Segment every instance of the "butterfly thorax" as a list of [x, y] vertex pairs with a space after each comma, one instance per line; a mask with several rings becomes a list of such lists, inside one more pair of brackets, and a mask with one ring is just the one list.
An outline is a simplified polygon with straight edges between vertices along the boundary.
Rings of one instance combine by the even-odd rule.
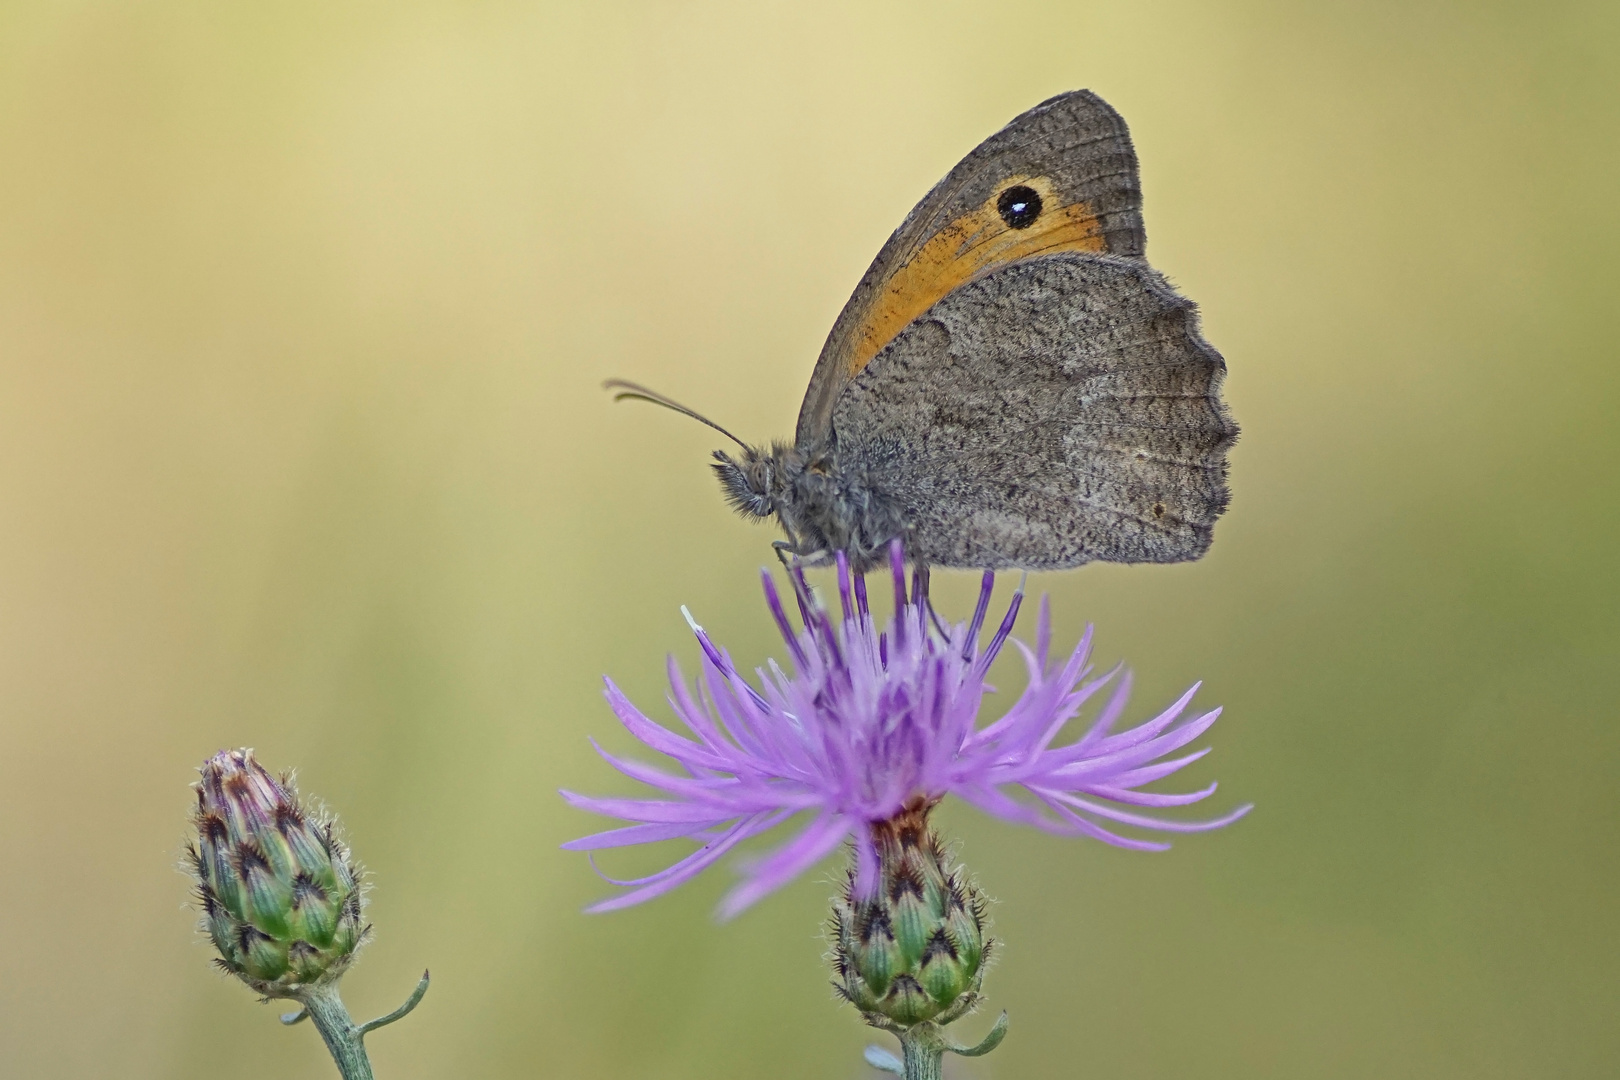
[[902, 533], [902, 520], [891, 503], [880, 497], [860, 478], [840, 468], [833, 447], [800, 447], [778, 442], [767, 448], [747, 447], [739, 460], [717, 450], [713, 467], [728, 503], [744, 517], [761, 518], [776, 516], [788, 538], [786, 550], [815, 562], [844, 550], [857, 571], [863, 571], [885, 558], [889, 542]]

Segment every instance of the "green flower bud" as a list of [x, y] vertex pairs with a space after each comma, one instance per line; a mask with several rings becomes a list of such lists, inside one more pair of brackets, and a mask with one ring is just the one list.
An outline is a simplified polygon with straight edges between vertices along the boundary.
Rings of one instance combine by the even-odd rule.
[[370, 930], [362, 921], [360, 874], [336, 835], [334, 822], [301, 806], [290, 777], [274, 778], [255, 761], [250, 750], [220, 752], [201, 767], [194, 824], [198, 836], [187, 848], [187, 862], [196, 879], [202, 926], [219, 952], [217, 963], [266, 997], [293, 997], [314, 985], [335, 980], [343, 973]]
[[864, 898], [857, 893], [857, 869], [852, 865], [842, 897], [836, 898], [829, 926], [836, 989], [876, 1026], [904, 1028], [926, 1021], [950, 1023], [975, 1005], [992, 942], [986, 936], [986, 899], [957, 867], [951, 867], [937, 835], [928, 824], [929, 805], [918, 800], [891, 820], [869, 826], [880, 865], [876, 893]]

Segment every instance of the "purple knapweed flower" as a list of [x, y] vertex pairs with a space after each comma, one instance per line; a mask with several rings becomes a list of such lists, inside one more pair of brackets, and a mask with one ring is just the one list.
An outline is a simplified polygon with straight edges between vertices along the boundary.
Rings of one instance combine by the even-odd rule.
[[[721, 902], [721, 916], [730, 917], [807, 869], [852, 838], [858, 895], [871, 892], [879, 863], [869, 827], [952, 794], [999, 818], [1138, 850], [1162, 850], [1170, 845], [1122, 835], [1103, 823], [1167, 832], [1203, 831], [1225, 826], [1250, 810], [1248, 804], [1214, 820], [1191, 822], [1158, 819], [1122, 807], [1166, 808], [1199, 802], [1217, 786], [1181, 795], [1138, 791], [1204, 755], [1207, 749], [1165, 759], [1202, 735], [1219, 716], [1220, 708], [1183, 720], [1197, 683], [1157, 717], [1129, 730], [1110, 734], [1126, 705], [1131, 679], [1120, 668], [1092, 677], [1090, 627], [1062, 667], [1049, 666], [1050, 617], [1043, 598], [1033, 650], [1014, 639], [1027, 664], [1028, 685], [1009, 711], [990, 724], [976, 727], [987, 671], [1010, 635], [1023, 598], [1020, 589], [987, 647], [978, 646], [995, 576], [987, 571], [971, 622], [946, 627], [928, 605], [926, 571], [917, 575], [909, 598], [899, 542], [890, 549], [896, 613], [881, 633], [868, 609], [864, 580], [838, 555], [841, 625], [815, 601], [800, 568], [789, 573], [805, 628], [793, 630], [769, 572], [763, 574], [765, 597], [793, 659], [791, 675], [772, 661], [752, 686], [698, 625], [692, 624], [704, 656], [695, 698], [670, 658], [671, 705], [691, 736], [679, 735], [649, 719], [608, 679], [605, 694], [613, 711], [638, 740], [675, 760], [685, 773], [679, 776], [598, 750], [619, 772], [667, 793], [666, 799], [601, 798], [561, 792], [575, 807], [638, 823], [569, 841], [567, 849], [588, 851], [680, 838], [700, 841], [700, 849], [651, 876], [615, 883], [631, 890], [589, 907], [600, 912], [641, 903], [683, 884], [744, 841], [806, 811], [815, 816], [791, 841], [742, 865], [744, 880]], [[1083, 736], [1065, 745], [1053, 745], [1066, 725], [1111, 681], [1116, 683]], [[1014, 799], [1009, 787], [1022, 788], [1032, 799]]]

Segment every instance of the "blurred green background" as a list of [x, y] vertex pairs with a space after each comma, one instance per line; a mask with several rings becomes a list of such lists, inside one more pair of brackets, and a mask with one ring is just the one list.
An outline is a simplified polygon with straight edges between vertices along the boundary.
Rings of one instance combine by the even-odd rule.
[[[606, 399], [604, 376], [647, 380], [754, 440], [788, 435], [821, 338], [871, 256], [929, 185], [998, 125], [1056, 91], [1093, 87], [1130, 121], [1142, 162], [1151, 259], [1202, 305], [1244, 436], [1233, 457], [1234, 505], [1202, 563], [1046, 574], [1062, 643], [1096, 621], [1102, 660], [1132, 662], [1139, 719], [1198, 677], [1226, 712], [1194, 777], [1259, 808], [1240, 825], [1153, 857], [1034, 834], [947, 805], [942, 821], [991, 895], [1004, 951], [987, 989], [1014, 1022], [1003, 1050], [953, 1067], [958, 1077], [1602, 1077], [1620, 1069], [1616, 840], [1620, 344], [1620, 8], [1612, 3], [1158, 3], [886, 4], [150, 3], [0, 5], [0, 1074], [17, 1077], [333, 1076], [318, 1041], [210, 970], [176, 869], [196, 765], [220, 747], [252, 746], [338, 810], [372, 876], [376, 940], [344, 985], [357, 1015], [391, 1009], [430, 965], [435, 988], [410, 1020], [372, 1037], [380, 1077], [866, 1077], [859, 1019], [831, 1000], [818, 932], [836, 861], [725, 926], [711, 920], [724, 868], [645, 908], [594, 918], [578, 910], [608, 888], [558, 843], [606, 823], [563, 807], [554, 789], [625, 790], [585, 741], [628, 745], [598, 694], [605, 671], [661, 717], [663, 654], [694, 660], [680, 602], [749, 662], [775, 648], [756, 588], [771, 532], [730, 516], [703, 464], [717, 437], [689, 420]], [[942, 573], [946, 609], [961, 611], [969, 581]], [[607, 861], [622, 873], [670, 854], [644, 851]]]

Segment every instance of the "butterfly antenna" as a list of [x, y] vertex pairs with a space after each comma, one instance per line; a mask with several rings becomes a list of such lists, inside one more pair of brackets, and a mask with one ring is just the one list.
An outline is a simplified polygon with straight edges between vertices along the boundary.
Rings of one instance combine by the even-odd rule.
[[672, 410], [699, 421], [726, 436], [745, 450], [751, 449], [746, 443], [718, 424], [692, 409], [683, 405], [664, 395], [638, 384], [624, 380], [610, 379], [603, 383], [603, 388], [617, 391], [614, 396], [615, 402], [628, 399], [646, 401]]

